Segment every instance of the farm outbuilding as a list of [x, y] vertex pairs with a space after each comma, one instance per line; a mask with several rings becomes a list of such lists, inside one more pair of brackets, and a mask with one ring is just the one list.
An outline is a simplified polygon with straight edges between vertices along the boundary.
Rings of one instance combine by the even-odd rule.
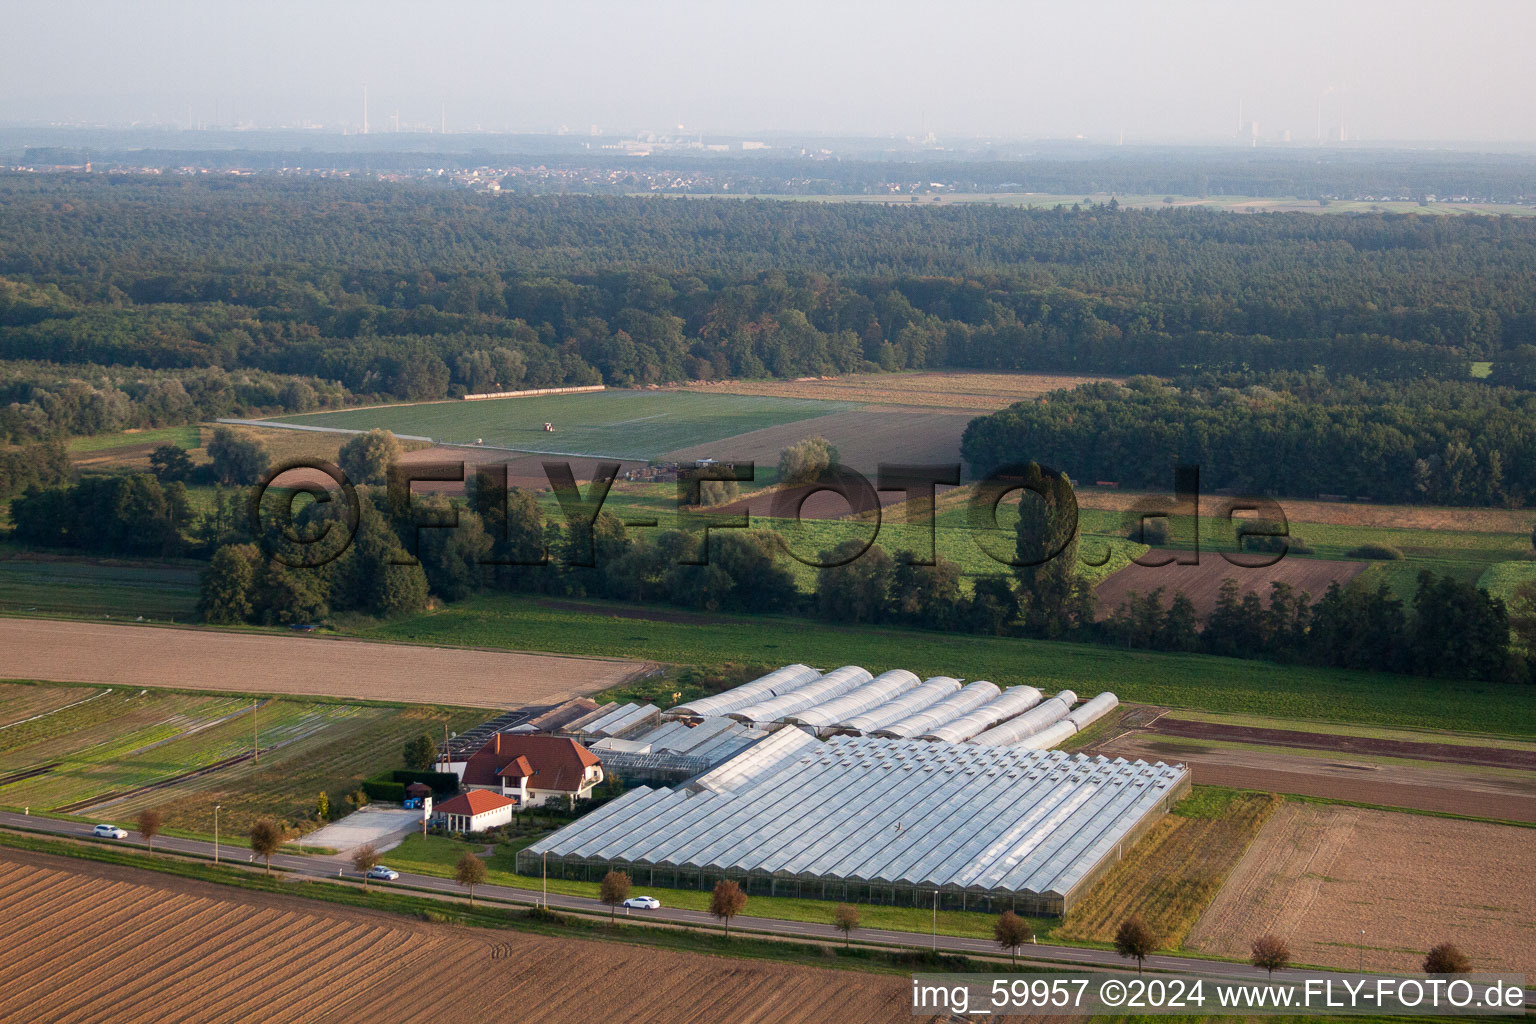
[[596, 881], [611, 869], [627, 870], [637, 883], [702, 889], [730, 877], [754, 893], [926, 906], [936, 899], [944, 907], [1060, 915], [1189, 789], [1190, 775], [1184, 767], [1047, 751], [929, 741], [838, 736], [824, 742], [799, 729], [783, 729], [681, 789], [639, 787], [518, 853], [519, 871]]

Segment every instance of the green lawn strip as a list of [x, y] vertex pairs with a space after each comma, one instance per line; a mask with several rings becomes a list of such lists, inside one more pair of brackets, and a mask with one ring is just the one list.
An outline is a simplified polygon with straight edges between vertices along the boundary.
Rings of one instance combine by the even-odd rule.
[[93, 453], [150, 444], [156, 445], [172, 444], [184, 449], [195, 449], [201, 445], [200, 428], [194, 425], [127, 431], [71, 438], [67, 443], [67, 450], [74, 454]]
[[[474, 840], [464, 841], [446, 837], [411, 835], [384, 857], [389, 866], [403, 871], [453, 877], [455, 865], [466, 850], [479, 851], [486, 843]], [[838, 901], [753, 895], [744, 913], [751, 916], [830, 925]], [[932, 909], [858, 903], [861, 927], [928, 934], [934, 926]], [[539, 875], [521, 875], [515, 871], [516, 844], [497, 844], [495, 853], [486, 859], [490, 883], [541, 892], [545, 880]], [[997, 916], [983, 913], [941, 910], [938, 915], [938, 932], [946, 936], [990, 939]], [[679, 889], [645, 885], [641, 877], [634, 878], [634, 893], [656, 895], [666, 907], [708, 912], [711, 893], [707, 890]], [[600, 884], [552, 877], [548, 879], [548, 892], [597, 899]], [[1053, 918], [1030, 919], [1040, 940], [1045, 942], [1056, 922]]]
[[1126, 650], [1102, 645], [977, 636], [890, 627], [842, 627], [797, 618], [715, 615], [683, 622], [619, 616], [634, 607], [595, 602], [550, 604], [516, 595], [485, 595], [434, 611], [360, 629], [361, 636], [395, 641], [641, 658], [686, 665], [807, 663], [825, 668], [854, 663], [876, 672], [903, 667], [924, 676], [943, 674], [1010, 684], [1029, 683], [1051, 692], [1068, 687], [1086, 696], [1110, 689], [1126, 701], [1217, 712], [1258, 714], [1383, 726], [1451, 729], [1521, 737], [1536, 736], [1536, 707], [1523, 687], [1507, 684], [1439, 680], [1193, 655]]
[[[330, 904], [389, 913], [437, 923], [510, 930], [552, 936], [621, 942], [683, 952], [884, 973], [909, 974], [914, 969], [975, 972], [998, 972], [998, 963], [964, 956], [863, 945], [850, 948], [795, 939], [761, 938], [734, 930], [728, 942], [719, 931], [669, 922], [653, 925], [611, 922], [604, 916], [562, 911], [553, 915], [481, 901], [471, 908], [466, 899], [450, 895], [427, 895], [384, 886], [363, 887], [354, 881], [308, 880], [278, 872], [269, 878], [262, 871], [163, 854], [151, 854], [103, 844], [59, 840], [32, 834], [0, 831], [0, 847], [124, 866], [253, 891], [310, 899]], [[1019, 967], [1019, 971], [1044, 970], [1044, 966]]]

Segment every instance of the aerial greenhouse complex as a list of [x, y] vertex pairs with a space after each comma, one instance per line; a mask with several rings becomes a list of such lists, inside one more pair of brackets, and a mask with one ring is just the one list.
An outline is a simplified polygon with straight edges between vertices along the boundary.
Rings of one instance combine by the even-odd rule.
[[936, 676], [926, 680], [899, 668], [876, 676], [855, 665], [823, 672], [793, 664], [726, 692], [664, 711], [672, 731], [737, 729], [761, 737], [674, 787], [640, 786], [518, 853], [518, 870], [593, 881], [613, 869], [627, 870], [641, 884], [707, 888], [723, 877], [737, 879], [749, 892], [975, 909], [1012, 908], [1032, 914], [1061, 914], [1191, 786], [1187, 768], [1049, 750], [1109, 712], [1119, 703], [1109, 692], [1079, 705], [1071, 690], [1047, 697], [1035, 688]]
[[1191, 784], [1187, 768], [1012, 747], [844, 736], [822, 741], [801, 730], [784, 729], [690, 783], [675, 789], [639, 787], [518, 853], [519, 871], [595, 881], [612, 869], [627, 870], [639, 884], [707, 888], [720, 878], [736, 878], [748, 892], [930, 906], [991, 910], [1009, 908], [1036, 915], [1059, 915], [1185, 792]]

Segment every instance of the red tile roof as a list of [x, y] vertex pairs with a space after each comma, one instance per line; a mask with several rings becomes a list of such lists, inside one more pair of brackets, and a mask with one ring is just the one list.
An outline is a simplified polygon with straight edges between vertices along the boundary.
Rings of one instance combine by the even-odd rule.
[[[568, 792], [580, 791], [585, 770], [601, 763], [599, 758], [582, 745], [568, 738], [537, 734], [497, 733], [467, 761], [462, 781], [465, 786], [499, 786], [504, 773], [516, 762], [525, 759], [531, 776], [528, 783], [530, 788]], [[521, 766], [516, 766], [513, 771], [521, 772]]]
[[516, 806], [516, 801], [490, 790], [470, 790], [433, 807], [436, 813], [474, 816], [496, 810], [508, 806]]

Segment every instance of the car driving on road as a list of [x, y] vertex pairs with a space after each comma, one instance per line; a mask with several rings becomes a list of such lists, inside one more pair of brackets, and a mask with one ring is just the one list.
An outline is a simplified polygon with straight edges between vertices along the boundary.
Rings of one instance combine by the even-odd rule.
[[378, 865], [369, 869], [367, 873], [367, 877], [374, 880], [395, 881], [400, 877], [400, 873], [392, 869], [382, 865]]
[[97, 837], [109, 838], [121, 840], [126, 839], [128, 835], [127, 831], [119, 827], [108, 824], [99, 824], [94, 827], [92, 834]]
[[639, 896], [626, 899], [622, 904], [624, 908], [629, 909], [655, 910], [661, 907], [660, 901], [654, 897], [646, 896]]

